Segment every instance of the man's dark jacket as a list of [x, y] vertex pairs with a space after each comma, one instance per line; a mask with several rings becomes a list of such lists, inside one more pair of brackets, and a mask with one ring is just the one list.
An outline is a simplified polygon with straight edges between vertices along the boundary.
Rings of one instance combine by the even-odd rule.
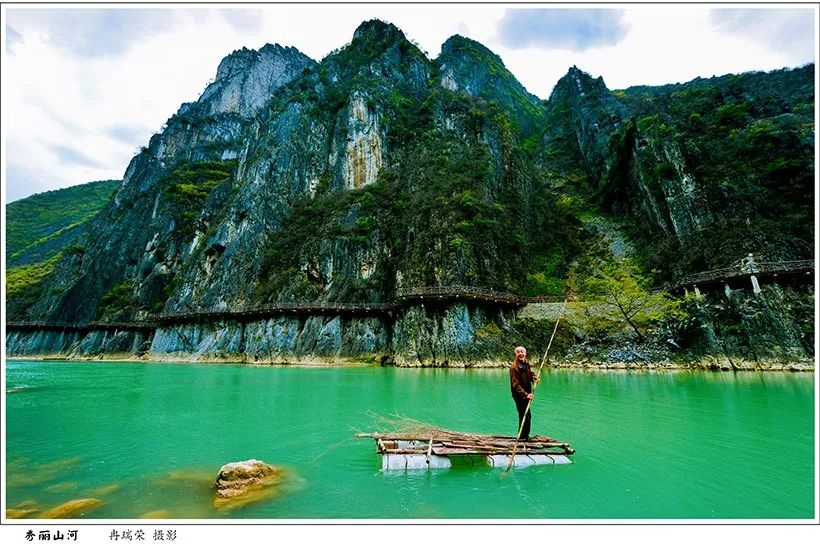
[[525, 361], [522, 363], [517, 358], [510, 364], [510, 370], [511, 392], [514, 399], [519, 401], [527, 399], [527, 395], [532, 392], [532, 384], [534, 381], [534, 374], [531, 365]]

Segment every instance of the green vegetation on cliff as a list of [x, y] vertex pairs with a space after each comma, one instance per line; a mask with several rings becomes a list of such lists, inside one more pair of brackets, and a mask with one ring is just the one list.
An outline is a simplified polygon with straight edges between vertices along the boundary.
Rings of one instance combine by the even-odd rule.
[[545, 128], [546, 113], [540, 100], [525, 89], [505, 66], [500, 57], [478, 42], [458, 35], [449, 38], [442, 47], [442, 53], [436, 60], [438, 71], [460, 90], [474, 96], [479, 96], [485, 100], [496, 105], [507, 114], [515, 132], [525, 149], [532, 151]]
[[[646, 244], [642, 247], [654, 265], [684, 272], [730, 264], [750, 251], [771, 259], [803, 258], [812, 256], [814, 205], [814, 64], [797, 69], [723, 76], [658, 87], [632, 87], [617, 94], [634, 116], [641, 139], [650, 141], [662, 148], [667, 141], [680, 148], [684, 168], [696, 181], [700, 198], [710, 214], [708, 227], [683, 245], [673, 237], [658, 239], [655, 231], [645, 229], [635, 235]], [[645, 168], [646, 180], [660, 186], [679, 176], [673, 163], [663, 160]], [[614, 158], [625, 156], [615, 151]]]
[[[312, 300], [323, 294], [338, 300], [365, 301], [389, 299], [398, 287], [466, 284], [530, 294], [562, 293], [564, 271], [578, 244], [579, 226], [563, 200], [549, 191], [539, 172], [529, 165], [526, 154], [512, 136], [508, 119], [497, 106], [465, 94], [438, 90], [416, 104], [407, 99], [404, 108], [417, 134], [412, 141], [395, 140], [394, 162], [380, 172], [378, 182], [362, 190], [325, 192], [297, 203], [281, 232], [272, 239], [265, 258], [257, 297], [263, 300]], [[368, 254], [374, 272], [338, 272], [333, 259], [340, 254], [356, 254], [357, 249]], [[436, 110], [462, 121], [467, 140], [457, 139], [454, 132], [438, 128], [433, 117], [418, 113]], [[482, 138], [487, 131], [502, 148], [503, 164], [500, 168], [491, 148]], [[342, 292], [333, 291], [333, 284], [346, 286]], [[319, 264], [315, 258], [324, 256], [327, 262]], [[401, 283], [396, 278], [396, 272], [402, 272]]]
[[202, 209], [209, 195], [218, 185], [230, 179], [236, 165], [236, 160], [226, 160], [224, 161], [205, 161], [197, 162], [183, 161], [171, 172], [163, 182], [164, 193], [168, 200], [173, 217], [177, 224], [175, 229], [179, 234], [188, 235], [192, 234], [195, 227], [195, 221], [201, 214]]
[[102, 320], [123, 319], [129, 319], [134, 311], [134, 286], [129, 282], [123, 282], [112, 287], [104, 294], [100, 302], [97, 312], [97, 317]]
[[6, 300], [16, 304], [15, 308], [22, 308], [33, 303], [39, 296], [42, 282], [54, 269], [55, 264], [60, 260], [62, 254], [58, 253], [44, 261], [28, 264], [6, 269]]

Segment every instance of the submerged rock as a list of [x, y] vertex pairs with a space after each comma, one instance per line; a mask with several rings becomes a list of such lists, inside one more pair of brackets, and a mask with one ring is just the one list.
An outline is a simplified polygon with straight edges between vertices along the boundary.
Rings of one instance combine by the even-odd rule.
[[216, 484], [217, 492], [214, 501], [214, 506], [218, 508], [237, 508], [271, 495], [275, 493], [275, 489], [281, 478], [281, 470], [255, 459], [226, 464], [220, 470], [217, 476]]
[[44, 512], [42, 517], [48, 519], [60, 519], [74, 517], [83, 517], [88, 511], [101, 505], [103, 501], [93, 498], [84, 498], [71, 500], [48, 510]]
[[279, 474], [277, 469], [259, 460], [252, 459], [250, 460], [226, 464], [220, 470], [217, 477], [217, 486], [220, 496], [227, 498], [237, 495], [251, 486], [256, 484], [263, 483], [266, 479]]
[[38, 502], [32, 499], [27, 499], [14, 506], [19, 509], [27, 509], [38, 508]]
[[141, 515], [139, 519], [168, 519], [172, 517], [171, 513], [169, 511], [162, 509], [157, 510], [153, 510]]
[[91, 494], [95, 496], [102, 496], [110, 494], [119, 490], [121, 485], [117, 484], [110, 484], [98, 488], [94, 490]]
[[26, 458], [11, 459], [8, 463], [7, 476], [6, 474], [7, 487], [19, 488], [45, 484], [53, 481], [70, 470], [76, 467], [80, 460], [77, 456], [41, 464], [35, 463]]
[[37, 508], [7, 508], [6, 513], [6, 519], [23, 519], [37, 512]]
[[62, 482], [47, 487], [43, 490], [46, 492], [53, 493], [67, 492], [68, 491], [76, 490], [78, 486], [78, 482]]
[[194, 469], [180, 469], [178, 470], [174, 470], [169, 472], [163, 476], [162, 481], [167, 482], [182, 482], [197, 483], [210, 482], [212, 477], [211, 475], [204, 470]]

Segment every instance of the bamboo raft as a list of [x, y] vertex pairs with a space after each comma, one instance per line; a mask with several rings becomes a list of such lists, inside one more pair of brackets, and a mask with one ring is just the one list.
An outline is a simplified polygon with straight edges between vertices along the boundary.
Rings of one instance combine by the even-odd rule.
[[382, 470], [441, 468], [450, 468], [456, 462], [474, 464], [485, 463], [493, 467], [508, 467], [514, 446], [516, 447], [512, 465], [518, 467], [546, 464], [571, 464], [569, 456], [575, 453], [568, 443], [544, 436], [531, 437], [525, 441], [517, 441], [514, 436], [476, 434], [452, 431], [435, 428], [424, 432], [415, 431], [391, 433], [356, 433], [355, 438], [373, 438], [376, 442], [377, 452], [382, 455]]

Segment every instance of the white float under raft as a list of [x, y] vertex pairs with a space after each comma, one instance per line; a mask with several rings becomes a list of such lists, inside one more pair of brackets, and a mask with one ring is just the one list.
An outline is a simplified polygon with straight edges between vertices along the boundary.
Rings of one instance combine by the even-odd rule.
[[376, 442], [377, 452], [382, 455], [382, 470], [412, 470], [434, 468], [449, 468], [455, 466], [486, 465], [506, 468], [509, 464], [512, 456], [514, 467], [553, 464], [571, 464], [569, 456], [576, 452], [568, 444], [545, 436], [535, 436], [523, 441], [510, 436], [476, 434], [437, 429], [428, 432], [370, 433], [357, 433], [356, 438], [373, 438]]

